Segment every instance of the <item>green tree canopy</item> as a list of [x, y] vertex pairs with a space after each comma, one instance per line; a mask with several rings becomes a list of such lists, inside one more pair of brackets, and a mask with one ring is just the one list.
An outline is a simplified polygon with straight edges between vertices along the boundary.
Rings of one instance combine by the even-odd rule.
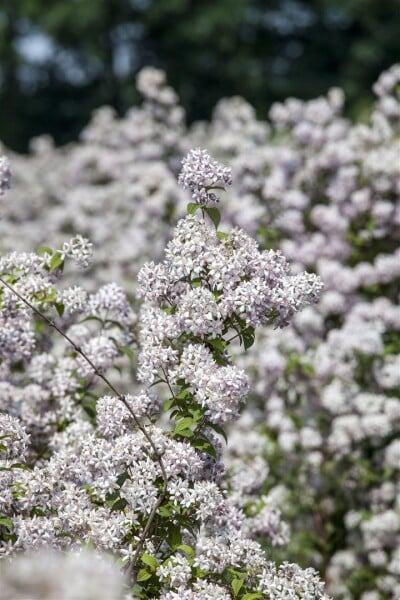
[[103, 104], [111, 104], [122, 113], [137, 100], [133, 76], [143, 65], [152, 64], [166, 69], [170, 83], [177, 89], [190, 119], [206, 118], [219, 97], [237, 94], [244, 96], [264, 117], [271, 102], [292, 95], [307, 98], [323, 93], [333, 84], [343, 87], [347, 95], [350, 110], [360, 110], [368, 103], [370, 86], [379, 73], [400, 58], [400, 8], [396, 0], [242, 0], [71, 0], [2, 0], [0, 7], [0, 137], [9, 146], [23, 151], [32, 135], [48, 132], [60, 143], [74, 139], [94, 108]]

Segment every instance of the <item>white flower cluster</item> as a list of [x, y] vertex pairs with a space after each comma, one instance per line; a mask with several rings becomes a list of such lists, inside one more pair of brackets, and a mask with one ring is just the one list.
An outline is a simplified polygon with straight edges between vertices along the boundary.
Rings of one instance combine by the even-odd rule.
[[80, 268], [84, 269], [88, 267], [91, 263], [92, 257], [92, 243], [87, 239], [78, 234], [68, 242], [64, 242], [60, 251], [60, 253], [63, 259], [67, 257], [72, 258]]
[[[195, 215], [190, 215], [178, 222], [173, 239], [167, 245], [164, 263], [145, 265], [138, 275], [138, 294], [152, 305], [141, 314], [141, 334], [142, 350], [139, 357], [140, 377], [143, 382], [151, 383], [164, 375], [174, 385], [182, 378], [188, 383], [198, 403], [207, 409], [206, 415], [215, 423], [221, 424], [238, 417], [240, 407], [249, 392], [247, 377], [232, 365], [219, 365], [212, 356], [213, 340], [243, 327], [252, 328], [270, 322], [282, 327], [290, 322], [294, 314], [306, 304], [317, 300], [323, 283], [316, 275], [304, 273], [294, 276], [288, 275], [289, 265], [279, 252], [269, 251], [260, 252], [255, 241], [242, 230], [234, 229], [231, 235], [224, 234], [220, 240], [217, 232], [206, 225], [205, 220]], [[180, 354], [177, 343], [183, 336], [193, 336], [199, 343], [187, 345]]]
[[[83, 349], [98, 369], [104, 371], [117, 364], [121, 357], [119, 347], [125, 344], [130, 335], [129, 328], [135, 321], [135, 316], [119, 286], [112, 284], [103, 287], [93, 294], [87, 294], [79, 285], [60, 290], [58, 284], [59, 273], [48, 266], [51, 262], [50, 253], [41, 254], [29, 253], [12, 253], [0, 258], [0, 275], [4, 283], [0, 284], [0, 410], [20, 419], [30, 436], [30, 443], [27, 450], [27, 458], [32, 462], [45, 451], [52, 436], [59, 429], [80, 418], [80, 401], [93, 385], [93, 370], [86, 360], [63, 339], [56, 340], [48, 336], [44, 339], [36, 333], [41, 324], [32, 309], [24, 304], [21, 297], [25, 298], [33, 308], [40, 310], [53, 319], [57, 314], [54, 308], [58, 307], [60, 314], [64, 311], [64, 328], [78, 348]], [[71, 314], [77, 312], [84, 318], [84, 323], [74, 325], [71, 321]]]
[[25, 458], [27, 444], [29, 440], [29, 436], [17, 418], [7, 414], [0, 413], [0, 457], [2, 464], [6, 464], [2, 461], [21, 460]]
[[206, 407], [206, 414], [212, 422], [222, 424], [237, 418], [241, 406], [249, 394], [249, 382], [245, 373], [234, 366], [218, 366], [212, 356], [211, 351], [202, 345], [188, 345], [183, 351], [180, 359], [180, 363], [175, 372], [171, 377], [172, 381], [182, 378], [188, 383], [195, 394], [196, 399], [202, 407]]
[[218, 188], [224, 189], [232, 184], [231, 169], [222, 165], [211, 158], [207, 151], [203, 149], [197, 148], [189, 152], [187, 156], [182, 162], [182, 169], [178, 181], [183, 188], [190, 190], [194, 202], [205, 205], [211, 202], [218, 202], [219, 198], [214, 191], [209, 191]]
[[130, 410], [117, 398], [108, 396], [104, 396], [99, 399], [96, 404], [96, 415], [98, 430], [104, 437], [109, 438], [116, 437], [132, 430], [132, 412], [139, 418], [145, 415], [149, 415], [156, 411], [159, 407], [158, 398], [151, 389], [136, 396], [125, 394], [125, 402], [129, 405]]

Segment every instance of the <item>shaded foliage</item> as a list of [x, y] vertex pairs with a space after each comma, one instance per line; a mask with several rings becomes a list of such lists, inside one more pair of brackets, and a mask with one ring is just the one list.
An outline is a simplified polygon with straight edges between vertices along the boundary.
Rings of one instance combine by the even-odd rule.
[[271, 0], [267, 3], [260, 0], [205, 0], [200, 3], [192, 0], [46, 0], [3, 0], [0, 6], [0, 129], [2, 141], [13, 148], [24, 151], [30, 138], [40, 133], [50, 133], [59, 144], [75, 139], [95, 107], [110, 103], [121, 113], [137, 101], [133, 76], [143, 65], [152, 64], [166, 70], [170, 81], [178, 92], [187, 111], [189, 120], [207, 117], [219, 98], [236, 94], [244, 95], [264, 117], [270, 103], [290, 95], [307, 98], [323, 93], [333, 84], [343, 87], [349, 100], [350, 112], [361, 112], [370, 103], [369, 88], [380, 72], [398, 59], [400, 48], [398, 32], [400, 17], [396, 0], [377, 2], [373, 0]]

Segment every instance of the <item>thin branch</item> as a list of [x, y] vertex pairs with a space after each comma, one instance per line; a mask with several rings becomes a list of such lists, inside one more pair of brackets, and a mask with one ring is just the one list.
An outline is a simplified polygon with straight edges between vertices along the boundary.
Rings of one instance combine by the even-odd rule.
[[236, 340], [236, 338], [241, 336], [241, 333], [240, 332], [234, 335], [234, 336], [227, 340], [226, 339], [227, 344], [230, 344], [235, 338]]
[[164, 368], [162, 366], [161, 369], [164, 375], [165, 379], [165, 383], [166, 383], [168, 387], [172, 397], [175, 398], [175, 395], [173, 390], [170, 384], [169, 379], [166, 373]]

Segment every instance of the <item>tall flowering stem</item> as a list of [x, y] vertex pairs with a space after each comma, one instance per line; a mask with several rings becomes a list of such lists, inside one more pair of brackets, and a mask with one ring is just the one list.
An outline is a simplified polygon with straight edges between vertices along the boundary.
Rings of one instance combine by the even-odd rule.
[[[218, 229], [221, 218], [220, 211], [213, 205], [218, 199], [213, 189], [223, 189], [232, 182], [230, 170], [211, 159], [206, 151], [198, 149], [190, 152], [184, 161], [179, 183], [191, 191], [193, 201], [187, 205], [187, 216], [178, 222], [173, 238], [166, 247], [164, 260], [160, 264], [147, 263], [138, 274], [138, 293], [144, 301], [140, 321], [141, 327], [138, 377], [146, 385], [165, 385], [168, 395], [162, 406], [170, 419], [169, 435], [178, 442], [190, 446], [200, 455], [203, 467], [190, 475], [194, 480], [203, 479], [218, 481], [222, 471], [220, 443], [215, 433], [226, 436], [224, 427], [237, 418], [249, 392], [249, 382], [245, 372], [232, 364], [229, 347], [236, 337], [246, 350], [253, 344], [256, 327], [269, 323], [279, 327], [287, 325], [294, 314], [305, 305], [317, 300], [322, 285], [319, 278], [311, 274], [289, 275], [289, 264], [279, 252], [259, 250], [256, 242], [241, 229], [236, 228], [229, 234]], [[174, 516], [187, 536], [190, 529], [184, 525], [188, 510], [184, 519]], [[163, 509], [169, 511], [173, 505], [170, 494]]]

